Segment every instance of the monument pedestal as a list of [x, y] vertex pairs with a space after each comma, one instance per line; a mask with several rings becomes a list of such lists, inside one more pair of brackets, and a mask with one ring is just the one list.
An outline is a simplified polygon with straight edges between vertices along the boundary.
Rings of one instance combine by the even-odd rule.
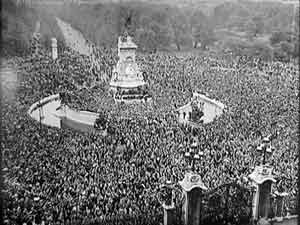
[[135, 59], [137, 46], [129, 35], [124, 37], [119, 37], [118, 44], [118, 55], [119, 59], [116, 65], [112, 71], [112, 78], [110, 82], [110, 89], [112, 90], [115, 102], [127, 103], [134, 102], [147, 102], [150, 96], [149, 96], [146, 83], [144, 80], [144, 76], [139, 67]]
[[202, 205], [201, 207], [202, 199], [202, 192], [206, 190], [208, 190], [207, 189], [203, 183], [200, 176], [197, 174], [189, 172], [185, 176], [183, 180], [179, 182], [183, 190], [184, 195], [185, 197], [185, 201], [183, 206], [184, 220], [184, 224], [187, 225], [199, 225], [201, 221], [201, 215], [202, 215], [201, 211]]

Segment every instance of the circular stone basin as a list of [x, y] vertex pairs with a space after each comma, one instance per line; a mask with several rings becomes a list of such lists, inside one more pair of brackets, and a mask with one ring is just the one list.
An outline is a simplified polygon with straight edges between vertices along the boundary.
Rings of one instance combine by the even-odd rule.
[[84, 111], [79, 111], [73, 110], [66, 106], [62, 108], [60, 98], [58, 94], [44, 98], [40, 101], [33, 104], [28, 111], [28, 113], [32, 118], [41, 123], [48, 126], [60, 128], [70, 128], [84, 132], [96, 132], [96, 129], [94, 127], [94, 123], [98, 115], [97, 113]]

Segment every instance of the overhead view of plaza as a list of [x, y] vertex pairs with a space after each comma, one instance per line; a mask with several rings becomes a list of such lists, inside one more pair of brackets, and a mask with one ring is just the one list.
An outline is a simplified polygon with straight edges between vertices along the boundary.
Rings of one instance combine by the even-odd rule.
[[[86, 4], [81, 1], [18, 1], [6, 0], [3, 4], [3, 48], [1, 52], [1, 138], [2, 156], [1, 160], [3, 217], [3, 224], [8, 225], [184, 225], [212, 225], [297, 224], [299, 209], [298, 177], [299, 163], [299, 39], [299, 4], [293, 1], [269, 3], [220, 1], [214, 0], [209, 4], [200, 2], [198, 7], [209, 12], [192, 11], [180, 1], [169, 2], [164, 0], [160, 3], [143, 1], [94, 1]], [[259, 12], [274, 16], [258, 21]], [[257, 11], [256, 17], [249, 22], [250, 14]], [[198, 2], [190, 0], [195, 9]], [[229, 18], [228, 11], [235, 15]], [[243, 26], [244, 31], [236, 31]]]

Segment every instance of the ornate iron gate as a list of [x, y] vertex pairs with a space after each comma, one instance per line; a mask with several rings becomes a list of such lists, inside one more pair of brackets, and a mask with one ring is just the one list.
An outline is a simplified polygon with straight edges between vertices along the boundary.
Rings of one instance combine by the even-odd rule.
[[251, 219], [252, 201], [252, 194], [250, 190], [234, 182], [222, 185], [218, 187], [211, 191], [204, 193], [202, 202], [201, 217], [201, 224], [219, 225], [220, 224], [236, 224], [238, 225], [249, 224]]

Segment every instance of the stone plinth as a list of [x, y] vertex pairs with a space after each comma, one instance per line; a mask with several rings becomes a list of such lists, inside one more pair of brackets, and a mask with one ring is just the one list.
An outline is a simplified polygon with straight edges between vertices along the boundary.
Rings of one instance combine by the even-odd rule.
[[175, 207], [173, 201], [171, 205], [169, 205], [163, 204], [164, 214], [164, 225], [172, 225], [176, 222], [175, 219]]

